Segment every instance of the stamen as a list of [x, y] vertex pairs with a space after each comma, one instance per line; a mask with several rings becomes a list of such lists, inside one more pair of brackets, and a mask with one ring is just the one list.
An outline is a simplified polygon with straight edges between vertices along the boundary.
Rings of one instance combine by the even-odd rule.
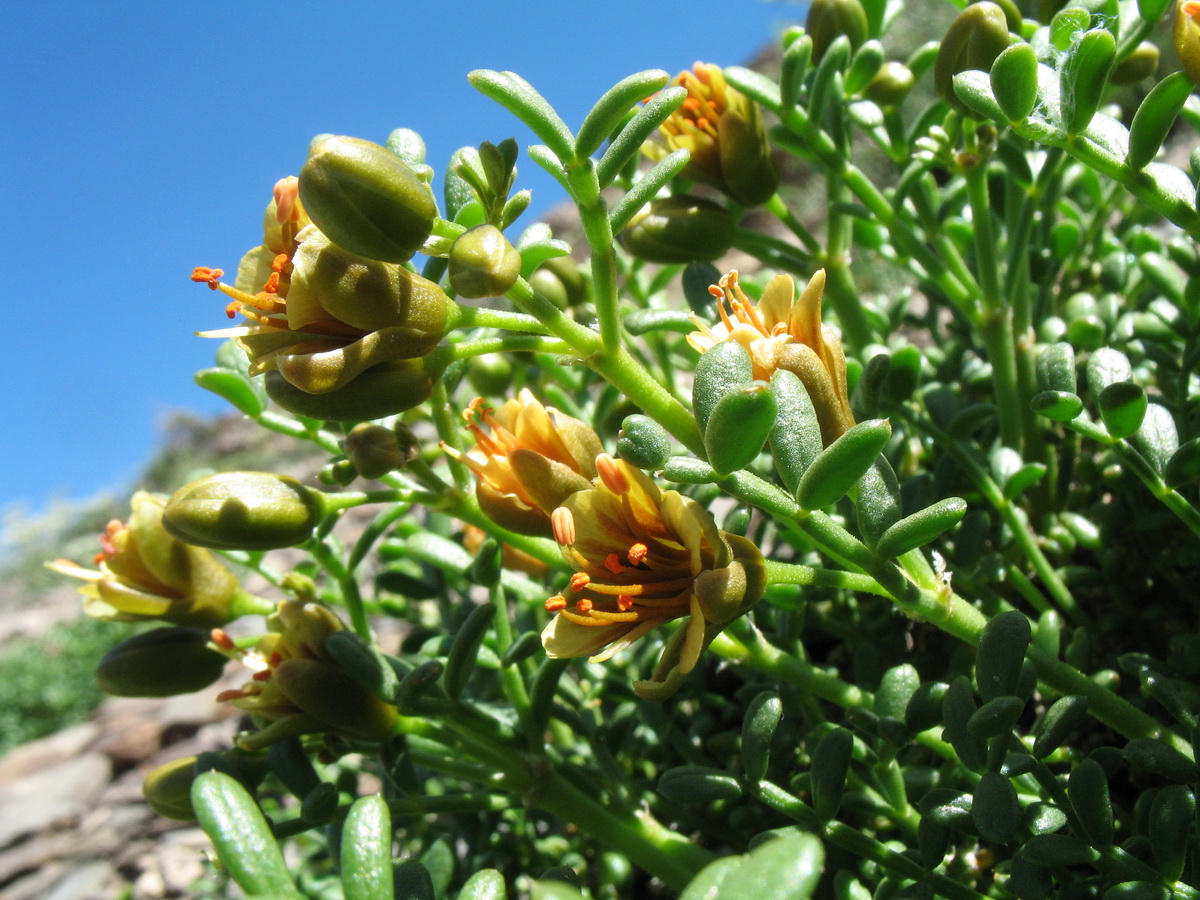
[[216, 702], [226, 702], [238, 699], [243, 699], [248, 695], [239, 689], [230, 689], [221, 692], [215, 697]]
[[288, 176], [279, 180], [274, 187], [274, 197], [277, 208], [277, 224], [283, 224], [293, 219], [296, 201], [298, 197], [298, 178], [294, 176]]
[[649, 552], [648, 547], [644, 544], [639, 542], [632, 545], [629, 550], [627, 557], [630, 565], [637, 566], [645, 559]]
[[574, 543], [576, 538], [576, 531], [573, 516], [570, 510], [565, 507], [558, 507], [551, 513], [551, 522], [553, 535], [560, 546], [566, 546]]
[[223, 650], [232, 651], [236, 649], [236, 645], [226, 632], [219, 628], [214, 628], [211, 632], [210, 637], [213, 643]]
[[588, 587], [591, 592], [605, 595], [618, 596], [624, 595], [635, 596], [641, 596], [647, 594], [661, 594], [667, 592], [675, 592], [693, 588], [695, 579], [689, 575], [685, 577], [644, 584], [611, 585], [597, 582], [590, 583]]
[[224, 270], [218, 268], [200, 267], [195, 267], [191, 276], [191, 281], [199, 283], [207, 283], [211, 290], [219, 290], [219, 280], [224, 274]]
[[615, 494], [624, 495], [630, 491], [631, 486], [623, 471], [612, 456], [602, 453], [597, 456], [595, 462], [598, 475], [605, 486]]
[[268, 681], [272, 676], [272, 669], [266, 669], [264, 670], [256, 671], [252, 676], [253, 681], [263, 682]]
[[576, 611], [582, 614], [589, 614], [593, 609], [594, 603], [590, 600], [585, 598], [576, 602], [575, 607]]
[[633, 598], [626, 594], [618, 595], [616, 602], [618, 609], [623, 612], [632, 608], [634, 604]]
[[577, 572], [571, 576], [569, 584], [571, 591], [578, 592], [584, 589], [589, 583], [591, 579], [587, 573], [581, 572]]
[[624, 571], [624, 567], [620, 561], [619, 556], [615, 553], [609, 553], [604, 562], [604, 567], [615, 575], [621, 575]]
[[545, 601], [544, 607], [547, 612], [558, 612], [566, 608], [567, 604], [566, 598], [561, 595], [556, 595], [549, 598]]

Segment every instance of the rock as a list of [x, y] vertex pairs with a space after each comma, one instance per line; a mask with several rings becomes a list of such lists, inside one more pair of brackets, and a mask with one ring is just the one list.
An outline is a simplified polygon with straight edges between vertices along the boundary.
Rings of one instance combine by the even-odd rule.
[[63, 762], [9, 784], [0, 795], [0, 808], [6, 812], [0, 823], [0, 847], [7, 847], [18, 839], [54, 826], [73, 825], [89, 810], [107, 786], [112, 773], [111, 761], [102, 754], [90, 752], [68, 761]]
[[100, 728], [95, 722], [88, 722], [64, 730], [13, 749], [0, 760], [0, 793], [9, 785], [27, 776], [78, 756], [100, 733]]

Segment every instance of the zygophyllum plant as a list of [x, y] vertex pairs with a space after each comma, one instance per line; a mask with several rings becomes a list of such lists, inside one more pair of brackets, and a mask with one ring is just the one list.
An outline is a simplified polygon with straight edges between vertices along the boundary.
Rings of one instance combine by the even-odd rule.
[[[198, 820], [213, 840], [220, 873], [250, 897], [393, 898], [870, 898], [1185, 900], [1200, 896], [1196, 745], [1200, 715], [1200, 289], [1198, 178], [1200, 3], [1161, 0], [973, 3], [813, 0], [804, 26], [785, 31], [777, 72], [702, 63], [681, 75], [642, 71], [612, 86], [573, 131], [534, 87], [512, 72], [472, 71], [469, 84], [513, 113], [516, 138], [464, 147], [439, 168], [410, 129], [367, 138], [321, 136], [271, 193], [260, 239], [253, 215], [231, 219], [253, 250], [192, 276], [230, 299], [215, 366], [196, 378], [262, 427], [318, 446], [329, 462], [309, 483], [267, 472], [217, 473], [161, 498], [138, 494], [130, 524], [109, 526], [95, 570], [54, 564], [84, 581], [89, 613], [170, 623], [118, 646], [101, 667], [102, 683], [119, 693], [163, 694], [210, 685], [227, 657], [250, 669], [222, 698], [244, 712], [244, 732], [227, 751], [175, 762], [147, 778], [146, 796], [160, 813]], [[516, 166], [520, 155], [551, 173], [579, 214], [574, 236], [520, 219], [529, 202]], [[906, 15], [942, 25], [941, 39], [912, 48], [895, 24]], [[274, 585], [275, 597], [248, 597], [232, 574], [252, 570]], [[304, 560], [283, 571], [270, 550], [297, 546]], [[402, 639], [376, 640], [383, 618], [401, 620]]]

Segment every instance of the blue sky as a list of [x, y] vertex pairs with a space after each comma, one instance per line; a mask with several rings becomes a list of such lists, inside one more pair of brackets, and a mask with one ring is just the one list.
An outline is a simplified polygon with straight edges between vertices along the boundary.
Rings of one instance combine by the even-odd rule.
[[18, 506], [35, 512], [52, 499], [80, 499], [107, 489], [122, 492], [141, 469], [171, 410], [222, 411], [224, 403], [193, 385], [191, 374], [211, 363], [216, 344], [193, 336], [195, 330], [225, 325], [221, 299], [187, 279], [196, 264], [235, 270], [241, 254], [261, 240], [261, 214], [276, 179], [299, 170], [311, 136], [325, 131], [381, 140], [396, 126], [413, 128], [425, 137], [439, 189], [448, 156], [459, 146], [515, 136], [522, 149], [517, 186], [534, 189], [533, 214], [563, 199], [557, 186], [523, 155], [533, 135], [468, 85], [465, 76], [473, 68], [512, 69], [533, 82], [575, 129], [594, 100], [619, 78], [652, 67], [676, 72], [698, 59], [725, 65], [745, 62], [765, 40], [804, 17], [801, 4], [758, 0], [643, 3], [625, 0], [597, 3], [393, 2], [55, 2], [4, 4], [5, 52], [0, 55], [0, 297], [10, 324], [0, 377], [0, 513]]

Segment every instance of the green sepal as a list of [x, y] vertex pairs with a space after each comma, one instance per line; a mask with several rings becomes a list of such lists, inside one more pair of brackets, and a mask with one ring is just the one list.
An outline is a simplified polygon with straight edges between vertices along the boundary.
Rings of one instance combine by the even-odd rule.
[[391, 900], [394, 896], [394, 874], [392, 860], [393, 831], [390, 812], [386, 802], [380, 794], [373, 794], [359, 798], [352, 804], [342, 828], [341, 843], [341, 876], [345, 900]]
[[765, 777], [770, 759], [771, 743], [782, 718], [783, 708], [779, 694], [773, 691], [764, 691], [755, 696], [748, 707], [743, 721], [742, 736], [742, 752], [743, 768], [747, 781], [756, 782]]
[[332, 821], [336, 816], [338, 806], [339, 794], [337, 787], [333, 783], [323, 782], [315, 786], [313, 790], [303, 797], [299, 816], [307, 823], [316, 826], [326, 825]]
[[1116, 42], [1113, 33], [1105, 28], [1096, 28], [1085, 32], [1074, 46], [1060, 70], [1061, 80], [1061, 112], [1062, 126], [1068, 134], [1073, 135], [1083, 131], [1090, 123], [1098, 110], [1116, 54]]
[[356, 633], [348, 629], [344, 629], [327, 636], [322, 649], [345, 673], [386, 703], [392, 703], [399, 687], [399, 680], [394, 670], [379, 649]]
[[1061, 391], [1042, 391], [1031, 398], [1030, 405], [1033, 410], [1040, 415], [1053, 421], [1064, 423], [1071, 422], [1083, 412], [1083, 401], [1076, 393]]
[[1124, 750], [1124, 756], [1133, 771], [1151, 774], [1175, 783], [1189, 784], [1200, 779], [1200, 767], [1177, 750], [1164, 742], [1153, 738], [1138, 738], [1128, 742]]
[[809, 395], [798, 377], [790, 371], [777, 370], [771, 378], [771, 391], [775, 395], [777, 410], [775, 425], [769, 436], [770, 450], [779, 476], [788, 492], [794, 496], [804, 473], [822, 451], [820, 423]]
[[575, 139], [575, 154], [578, 159], [590, 157], [617, 128], [628, 112], [639, 102], [665, 87], [670, 80], [669, 74], [663, 70], [654, 69], [636, 73], [623, 79], [603, 94], [588, 113], [580, 127]]
[[857, 424], [840, 436], [817, 456], [802, 476], [797, 491], [797, 500], [803, 508], [811, 510], [821, 509], [834, 503], [847, 493], [863, 476], [879, 456], [891, 435], [891, 424], [885, 419], [875, 419]]
[[222, 866], [249, 896], [265, 895], [282, 900], [304, 900], [293, 882], [287, 865], [266, 819], [253, 798], [237, 780], [221, 772], [209, 771], [195, 777], [191, 795], [192, 803], [201, 827], [213, 842]]
[[483, 869], [470, 876], [458, 894], [457, 900], [507, 900], [506, 884], [503, 876], [497, 869]]
[[754, 380], [751, 358], [746, 348], [736, 341], [722, 341], [703, 353], [696, 363], [692, 395], [693, 407], [698, 427], [703, 435], [707, 427], [710, 415], [717, 404], [726, 393]]
[[885, 559], [895, 558], [911, 550], [928, 544], [961, 521], [968, 507], [964, 499], [952, 497], [937, 502], [922, 510], [900, 520], [887, 529], [880, 538], [875, 549], [877, 555]]
[[983, 629], [977, 650], [976, 667], [976, 681], [980, 695], [985, 701], [1001, 696], [1018, 694], [1021, 667], [1031, 638], [1031, 628], [1029, 620], [1019, 611], [1012, 610], [995, 615]]
[[718, 475], [726, 475], [744, 468], [757, 458], [776, 423], [777, 403], [768, 383], [763, 381], [754, 381], [728, 390], [713, 407], [704, 432], [704, 440], [709, 462]]
[[974, 790], [971, 811], [972, 820], [984, 840], [1001, 843], [1011, 838], [1020, 823], [1021, 809], [1015, 789], [1009, 779], [996, 772], [984, 772]]
[[266, 407], [265, 394], [260, 385], [248, 378], [240, 372], [224, 368], [209, 368], [197, 371], [194, 376], [195, 383], [202, 388], [216, 394], [226, 400], [240, 412], [251, 417], [258, 417]]
[[822, 737], [811, 752], [811, 788], [813, 807], [821, 822], [828, 822], [836, 817], [843, 800], [854, 743], [853, 736], [849, 730], [839, 727], [832, 730]]
[[1164, 144], [1171, 129], [1195, 85], [1185, 72], [1175, 72], [1161, 80], [1147, 95], [1138, 108], [1131, 123], [1129, 133], [1129, 150], [1125, 161], [1133, 170], [1140, 170], [1153, 160]]
[[1104, 389], [1114, 383], [1132, 380], [1132, 368], [1127, 357], [1119, 351], [1108, 347], [1103, 347], [1094, 351], [1088, 361], [1086, 369], [1088, 388], [1093, 398], [1097, 398]]
[[1071, 773], [1067, 785], [1067, 794], [1075, 813], [1076, 821], [1083, 833], [1079, 835], [1094, 847], [1103, 848], [1112, 845], [1115, 833], [1115, 827], [1107, 777], [1101, 764], [1090, 757], [1081, 761]]
[[479, 655], [479, 650], [488, 631], [494, 622], [497, 610], [491, 603], [477, 606], [470, 614], [455, 635], [448, 654], [444, 676], [444, 686], [447, 693], [454, 700], [459, 699], [473, 671]]
[[1065, 341], [1046, 345], [1038, 355], [1036, 365], [1036, 375], [1039, 388], [1044, 391], [1055, 391], [1073, 393], [1077, 392], [1076, 360], [1072, 345]]
[[696, 765], [683, 765], [666, 770], [660, 777], [658, 783], [658, 791], [667, 798], [679, 802], [693, 804], [707, 803], [718, 800], [731, 800], [742, 796], [742, 787], [737, 778], [722, 770]]
[[986, 770], [987, 756], [987, 747], [985, 741], [968, 731], [967, 724], [978, 708], [975, 701], [969, 680], [965, 675], [957, 677], [950, 685], [943, 700], [943, 739], [951, 744], [963, 765], [972, 771], [981, 773]]
[[1008, 121], [1014, 123], [1022, 122], [1030, 115], [1037, 103], [1038, 91], [1038, 63], [1036, 51], [1029, 43], [1020, 42], [1007, 47], [998, 55], [991, 68], [989, 79], [993, 96]]
[[1010, 731], [1018, 720], [1025, 707], [1025, 701], [1019, 697], [1010, 695], [996, 696], [987, 701], [968, 719], [966, 727], [971, 734], [984, 739], [995, 737]]
[[1143, 420], [1133, 439], [1135, 444], [1158, 474], [1163, 474], [1169, 461], [1179, 449], [1178, 433], [1172, 414], [1163, 406], [1155, 403], [1148, 406]]
[[1060, 747], [1077, 727], [1086, 719], [1088, 705], [1086, 697], [1081, 695], [1067, 695], [1056, 700], [1038, 720], [1034, 728], [1034, 741], [1030, 751], [1035, 758], [1043, 759]]
[[1097, 406], [1105, 426], [1111, 436], [1115, 438], [1129, 437], [1136, 432], [1144, 420], [1149, 405], [1145, 390], [1139, 385], [1132, 382], [1124, 381], [1109, 385], [1097, 396]]
[[1152, 802], [1148, 825], [1148, 831], [1155, 862], [1160, 872], [1167, 881], [1174, 882], [1182, 877], [1191, 845], [1196, 809], [1195, 795], [1187, 787], [1177, 784], [1162, 787]]

